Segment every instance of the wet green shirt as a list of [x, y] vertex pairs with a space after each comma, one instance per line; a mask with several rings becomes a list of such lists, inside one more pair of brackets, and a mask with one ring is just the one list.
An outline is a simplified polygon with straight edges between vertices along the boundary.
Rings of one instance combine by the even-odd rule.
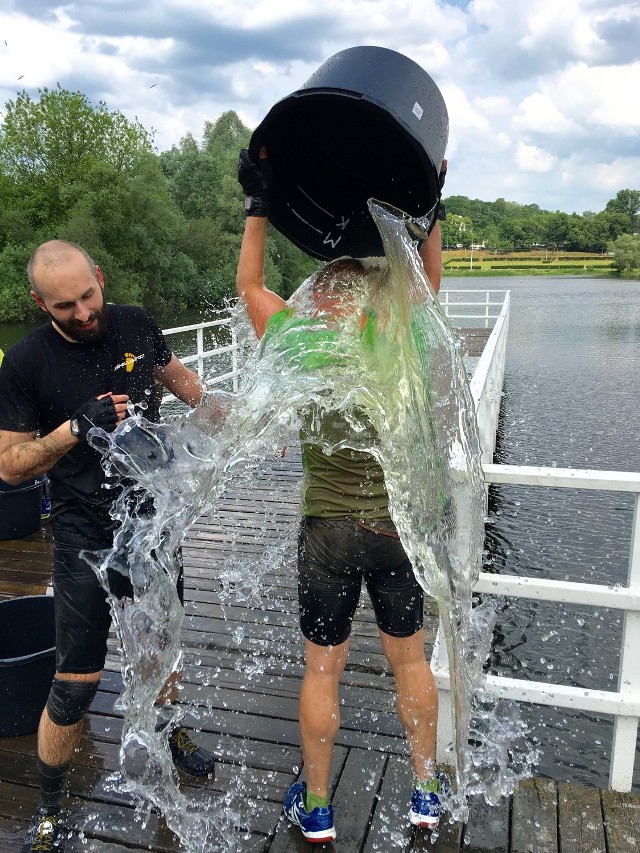
[[[375, 457], [368, 453], [348, 448], [335, 449], [330, 453], [325, 452], [322, 446], [310, 440], [309, 423], [301, 429], [303, 476], [302, 514], [310, 516], [330, 518], [355, 517], [366, 519], [389, 519], [388, 498], [383, 471]], [[270, 317], [263, 341], [271, 340], [274, 335], [286, 329], [287, 350], [297, 369], [315, 370], [335, 363], [341, 358], [336, 346], [340, 333], [330, 329], [318, 329], [316, 320], [296, 318], [290, 309], [285, 309]], [[322, 438], [329, 447], [346, 443], [353, 429], [340, 412], [329, 412], [322, 415], [321, 428]], [[376, 445], [377, 437], [373, 426], [358, 435], [358, 444]], [[374, 316], [372, 312], [362, 332], [362, 340], [365, 346], [373, 334]]]

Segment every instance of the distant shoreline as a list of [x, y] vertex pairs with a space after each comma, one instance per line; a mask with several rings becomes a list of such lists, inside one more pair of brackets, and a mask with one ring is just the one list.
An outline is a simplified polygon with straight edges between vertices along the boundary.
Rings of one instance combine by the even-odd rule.
[[443, 249], [443, 276], [448, 277], [559, 276], [563, 275], [618, 279], [640, 279], [640, 270], [631, 271], [623, 276], [618, 275], [613, 266], [613, 261], [611, 255], [539, 249], [526, 252], [492, 252], [486, 249], [473, 250], [465, 249]]

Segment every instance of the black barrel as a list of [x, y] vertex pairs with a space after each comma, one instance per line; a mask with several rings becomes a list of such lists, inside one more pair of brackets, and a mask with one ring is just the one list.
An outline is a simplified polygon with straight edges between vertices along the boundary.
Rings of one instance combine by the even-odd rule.
[[30, 534], [40, 530], [44, 476], [40, 476], [28, 481], [16, 486], [11, 485], [0, 479], [0, 540], [16, 539]]
[[448, 139], [448, 115], [444, 100], [434, 81], [417, 63], [401, 54], [383, 47], [363, 46], [346, 49], [329, 58], [299, 90], [276, 103], [252, 134], [249, 149], [256, 159], [262, 145], [267, 148], [272, 174], [270, 222], [306, 253], [326, 261], [346, 254], [356, 257], [380, 256], [383, 252], [381, 239], [367, 208], [367, 200], [372, 197], [398, 208], [413, 217], [423, 217], [436, 205], [439, 195], [439, 172]]
[[0, 601], [0, 737], [16, 736], [35, 732], [48, 696], [55, 670], [55, 630], [53, 597], [43, 595], [35, 595]]

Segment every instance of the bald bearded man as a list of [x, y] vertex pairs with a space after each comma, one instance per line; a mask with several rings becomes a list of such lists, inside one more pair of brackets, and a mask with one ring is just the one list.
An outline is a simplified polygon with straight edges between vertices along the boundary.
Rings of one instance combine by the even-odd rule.
[[[7, 351], [0, 367], [0, 478], [13, 486], [47, 472], [51, 486], [54, 551], [53, 589], [56, 632], [56, 672], [38, 730], [38, 765], [41, 779], [40, 802], [24, 843], [23, 852], [64, 849], [59, 817], [66, 774], [80, 739], [82, 722], [97, 690], [105, 660], [111, 617], [106, 594], [93, 570], [79, 554], [83, 550], [96, 551], [111, 548], [116, 523], [109, 515], [115, 491], [103, 488], [106, 477], [99, 454], [85, 439], [93, 425], [111, 433], [134, 405], [143, 404], [146, 419], [159, 421], [158, 382], [190, 406], [198, 405], [204, 392], [198, 376], [175, 358], [150, 314], [140, 307], [106, 303], [103, 273], [81, 246], [62, 240], [51, 240], [37, 248], [26, 267], [33, 299], [50, 320]], [[215, 765], [211, 754], [193, 744], [185, 727], [175, 725], [167, 736], [174, 764], [192, 776], [212, 776]], [[129, 578], [110, 570], [111, 592], [119, 598], [133, 596]], [[173, 674], [159, 699], [159, 705], [177, 700], [177, 677]], [[177, 592], [183, 600], [181, 576]]]

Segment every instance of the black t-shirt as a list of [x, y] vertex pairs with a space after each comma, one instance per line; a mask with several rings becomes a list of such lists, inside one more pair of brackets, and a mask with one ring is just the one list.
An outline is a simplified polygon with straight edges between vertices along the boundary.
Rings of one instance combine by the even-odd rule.
[[[129, 403], [146, 405], [144, 416], [151, 420], [159, 420], [159, 401], [154, 378], [154, 369], [167, 365], [172, 355], [159, 328], [146, 310], [132, 306], [108, 304], [105, 332], [100, 341], [85, 344], [69, 342], [49, 323], [29, 334], [6, 353], [0, 367], [0, 429], [16, 432], [32, 432], [38, 430], [43, 437], [69, 418], [87, 400], [109, 392], [129, 395]], [[103, 487], [106, 477], [99, 452], [82, 440], [62, 457], [49, 471], [52, 495], [52, 525], [55, 539], [69, 544], [95, 548], [110, 547], [114, 525], [109, 513], [115, 494], [113, 489]]]

